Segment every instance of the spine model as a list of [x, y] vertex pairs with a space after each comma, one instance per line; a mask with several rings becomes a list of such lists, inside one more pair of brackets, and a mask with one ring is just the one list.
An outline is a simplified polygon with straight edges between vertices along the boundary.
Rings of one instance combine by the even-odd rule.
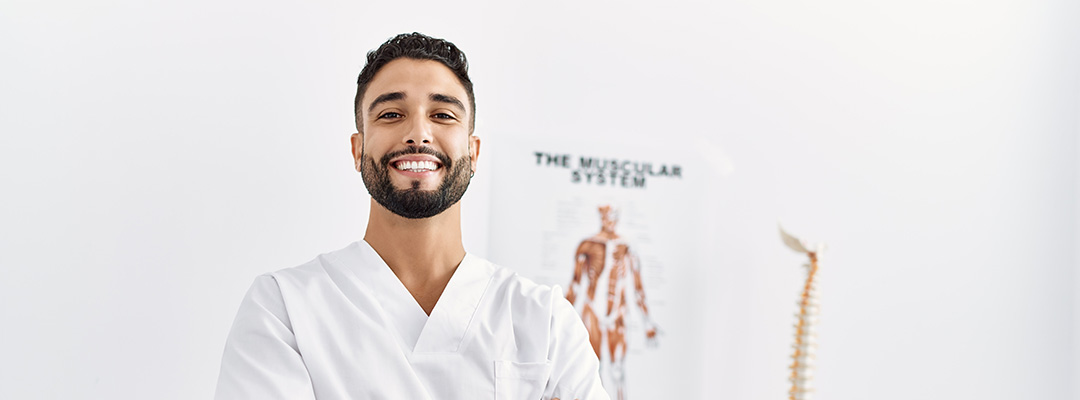
[[801, 295], [797, 303], [798, 311], [796, 315], [795, 334], [789, 380], [791, 384], [789, 391], [789, 400], [810, 400], [814, 390], [812, 384], [814, 358], [816, 350], [816, 328], [819, 309], [818, 292], [816, 288], [816, 275], [818, 268], [818, 254], [824, 246], [820, 245], [814, 250], [809, 250], [805, 243], [788, 234], [781, 229], [780, 233], [785, 244], [790, 248], [796, 251], [808, 255], [809, 261], [804, 266], [807, 271], [806, 278]]

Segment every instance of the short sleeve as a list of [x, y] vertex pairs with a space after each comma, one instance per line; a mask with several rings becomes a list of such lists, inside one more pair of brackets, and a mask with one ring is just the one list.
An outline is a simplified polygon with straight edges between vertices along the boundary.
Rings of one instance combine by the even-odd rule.
[[563, 400], [609, 400], [610, 398], [603, 388], [599, 374], [599, 361], [589, 342], [588, 333], [581, 319], [574, 310], [572, 305], [566, 300], [560, 287], [556, 285], [552, 291], [552, 314], [550, 344], [550, 354], [553, 367], [548, 387], [545, 391], [545, 399], [556, 398]]
[[249, 399], [315, 399], [310, 377], [298, 348], [282, 295], [275, 279], [270, 274], [257, 277], [241, 304], [227, 339], [222, 361], [215, 399], [220, 400]]

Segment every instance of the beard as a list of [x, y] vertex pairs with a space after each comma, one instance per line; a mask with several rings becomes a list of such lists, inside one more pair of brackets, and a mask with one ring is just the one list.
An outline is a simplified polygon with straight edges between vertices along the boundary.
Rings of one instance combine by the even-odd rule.
[[[369, 193], [376, 202], [395, 214], [409, 219], [422, 219], [438, 215], [459, 201], [465, 192], [471, 180], [470, 157], [466, 155], [456, 160], [452, 160], [444, 154], [427, 147], [411, 147], [386, 154], [377, 163], [374, 158], [362, 153], [361, 175]], [[420, 182], [417, 180], [412, 181], [412, 187], [407, 189], [397, 189], [389, 179], [390, 159], [406, 154], [427, 154], [437, 157], [447, 173], [436, 190], [419, 190]]]

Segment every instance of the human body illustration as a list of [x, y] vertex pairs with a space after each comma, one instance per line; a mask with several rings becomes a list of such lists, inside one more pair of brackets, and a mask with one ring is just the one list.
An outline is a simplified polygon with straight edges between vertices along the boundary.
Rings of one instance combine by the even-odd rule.
[[626, 400], [625, 361], [627, 350], [626, 316], [629, 307], [627, 299], [632, 298], [641, 311], [645, 326], [645, 335], [650, 347], [656, 347], [658, 328], [649, 316], [642, 282], [640, 261], [632, 251], [628, 243], [614, 231], [619, 218], [619, 212], [609, 204], [598, 208], [601, 219], [601, 231], [582, 241], [576, 250], [574, 274], [567, 293], [567, 298], [581, 317], [589, 333], [590, 344], [600, 360], [600, 374], [605, 388], [619, 400]]

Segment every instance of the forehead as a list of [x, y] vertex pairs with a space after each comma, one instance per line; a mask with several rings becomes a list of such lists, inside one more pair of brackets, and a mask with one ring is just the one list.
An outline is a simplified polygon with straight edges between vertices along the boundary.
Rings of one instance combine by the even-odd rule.
[[407, 58], [399, 58], [384, 65], [374, 76], [368, 86], [361, 101], [361, 105], [366, 113], [367, 106], [379, 96], [388, 93], [401, 92], [406, 95], [406, 101], [428, 99], [431, 94], [441, 94], [455, 97], [465, 102], [467, 93], [455, 74], [447, 67], [440, 62], [432, 60], [419, 60]]

